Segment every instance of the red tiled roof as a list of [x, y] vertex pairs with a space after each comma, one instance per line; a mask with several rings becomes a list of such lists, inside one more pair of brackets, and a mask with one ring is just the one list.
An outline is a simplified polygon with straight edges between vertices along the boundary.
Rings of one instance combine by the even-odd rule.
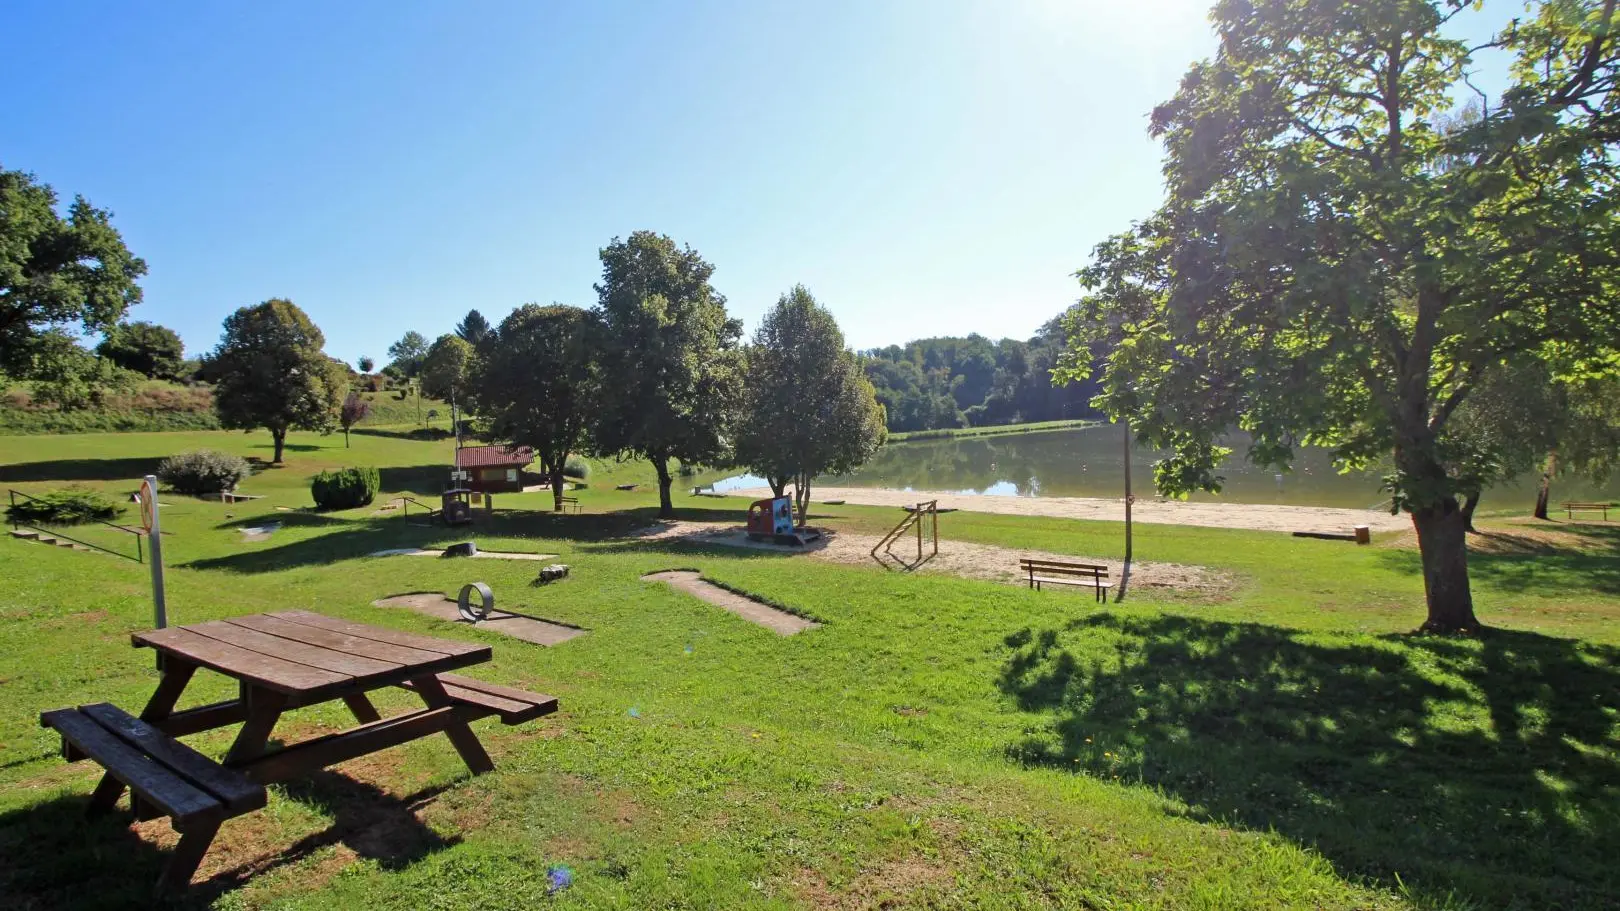
[[457, 458], [459, 466], [464, 469], [473, 468], [512, 466], [522, 467], [532, 462], [535, 456], [533, 448], [524, 446], [513, 448], [502, 446], [485, 446], [483, 447], [466, 447], [459, 450]]

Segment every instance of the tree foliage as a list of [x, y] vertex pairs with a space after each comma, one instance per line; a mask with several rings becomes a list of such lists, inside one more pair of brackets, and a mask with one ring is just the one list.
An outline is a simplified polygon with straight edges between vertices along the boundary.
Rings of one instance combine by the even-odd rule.
[[348, 448], [350, 441], [350, 432], [353, 427], [363, 421], [370, 414], [371, 406], [369, 402], [360, 396], [358, 392], [350, 390], [347, 394], [340, 408], [338, 420], [345, 437], [345, 447]]
[[357, 366], [361, 374], [371, 374], [375, 366], [374, 360], [368, 356], [363, 356], [357, 360]]
[[512, 311], [482, 342], [470, 388], [474, 408], [490, 422], [491, 435], [516, 445], [533, 447], [553, 490], [556, 508], [561, 511], [565, 471], [571, 456], [583, 442], [597, 396], [596, 333], [592, 314], [582, 309], [560, 305], [544, 306], [529, 304]]
[[870, 458], [886, 437], [883, 410], [858, 360], [845, 346], [844, 337], [831, 313], [819, 305], [804, 286], [795, 286], [766, 314], [745, 354], [746, 370], [741, 412], [735, 431], [735, 462], [766, 478], [777, 496], [782, 496], [787, 483], [793, 480], [800, 526], [806, 523], [812, 482], [818, 474], [850, 472]]
[[274, 462], [282, 462], [286, 433], [290, 429], [330, 432], [347, 386], [347, 374], [322, 351], [324, 336], [303, 311], [285, 299], [272, 299], [258, 305], [240, 308], [225, 320], [223, 337], [207, 362], [206, 373], [215, 384], [215, 408], [222, 426], [229, 429], [270, 429], [274, 443]]
[[493, 330], [486, 318], [476, 309], [471, 309], [454, 330], [454, 334], [461, 339], [476, 347], [483, 343]]
[[473, 347], [468, 341], [456, 335], [447, 334], [438, 338], [423, 357], [420, 376], [422, 393], [429, 397], [447, 401], [457, 401], [466, 395], [469, 377], [475, 355]]
[[392, 360], [390, 366], [395, 368], [402, 376], [414, 378], [418, 376], [429, 349], [428, 342], [422, 334], [410, 329], [397, 341], [388, 347], [387, 353]]
[[0, 370], [16, 377], [31, 378], [35, 362], [33, 349], [43, 334], [79, 328], [86, 333], [106, 332], [142, 297], [136, 281], [147, 272], [145, 262], [131, 254], [111, 222], [111, 212], [96, 208], [81, 197], [75, 197], [64, 218], [57, 210], [58, 198], [54, 190], [27, 172], [0, 170]]
[[141, 376], [87, 350], [65, 332], [50, 330], [37, 335], [31, 340], [29, 366], [24, 375], [34, 377], [28, 384], [35, 401], [67, 412], [102, 407], [111, 393], [132, 392], [138, 387]]
[[594, 448], [604, 453], [636, 453], [653, 462], [660, 484], [661, 516], [673, 516], [668, 460], [675, 458], [686, 464], [710, 464], [726, 454], [727, 419], [735, 413], [740, 384], [740, 322], [727, 316], [724, 299], [709, 283], [714, 268], [689, 247], [680, 248], [667, 236], [640, 230], [624, 240], [616, 238], [600, 252], [603, 269], [595, 312], [601, 324], [602, 405], [594, 430]]
[[97, 353], [120, 367], [154, 379], [177, 380], [183, 378], [185, 370], [184, 346], [178, 334], [172, 330], [149, 322], [138, 321], [121, 323], [108, 330], [103, 340], [97, 347]]
[[1419, 539], [1431, 631], [1476, 628], [1468, 582], [1461, 499], [1478, 486], [1479, 468], [1450, 423], [1496, 368], [1542, 358], [1550, 344], [1611, 347], [1620, 333], [1614, 143], [1620, 134], [1613, 0], [1539, 3], [1491, 42], [1514, 59], [1508, 90], [1462, 128], [1447, 119], [1458, 94], [1472, 95], [1470, 48], [1443, 33], [1463, 3], [1418, 0], [1223, 0], [1212, 14], [1221, 42], [1216, 58], [1193, 65], [1174, 98], [1152, 113], [1152, 132], [1165, 142], [1167, 199], [1155, 215], [1098, 247], [1082, 279], [1090, 292], [1069, 321], [1078, 339], [1065, 375], [1083, 374], [1097, 345], [1111, 343], [1098, 404], [1111, 415], [1129, 419], [1143, 441], [1173, 451], [1155, 471], [1161, 491], [1218, 489], [1221, 434], [1234, 425], [1251, 433], [1250, 460], [1285, 467], [1298, 444], [1324, 444], [1349, 466], [1392, 455], [1394, 503], [1411, 513]]

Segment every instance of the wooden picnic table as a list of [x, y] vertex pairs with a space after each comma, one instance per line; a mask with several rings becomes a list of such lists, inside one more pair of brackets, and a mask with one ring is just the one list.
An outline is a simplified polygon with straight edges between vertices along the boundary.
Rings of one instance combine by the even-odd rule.
[[[556, 711], [557, 699], [448, 673], [492, 658], [488, 645], [434, 638], [293, 610], [218, 620], [133, 634], [133, 645], [156, 649], [162, 679], [137, 720], [104, 703], [43, 713], [41, 723], [62, 732], [67, 759], [93, 758], [107, 770], [90, 801], [90, 813], [110, 811], [127, 786], [137, 816], [169, 815], [183, 835], [162, 886], [184, 886], [224, 818], [264, 806], [263, 786], [443, 732], [474, 775], [493, 770], [493, 763], [468, 723], [493, 715], [512, 725]], [[341, 699], [360, 725], [273, 749], [268, 745], [278, 719], [288, 710]], [[237, 680], [237, 698], [180, 711], [174, 707], [200, 667]], [[173, 738], [241, 723], [241, 727], [222, 763], [214, 763]], [[383, 719], [368, 695], [389, 686], [415, 691], [426, 707]]]

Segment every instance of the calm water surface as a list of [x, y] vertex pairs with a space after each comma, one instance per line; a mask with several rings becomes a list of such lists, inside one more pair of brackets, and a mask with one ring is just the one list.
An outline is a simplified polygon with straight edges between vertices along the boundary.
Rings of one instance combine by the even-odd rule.
[[[885, 446], [867, 465], [851, 475], [818, 479], [821, 485], [948, 491], [1005, 496], [1120, 497], [1123, 490], [1123, 440], [1119, 427], [1103, 427], [978, 438], [926, 440]], [[1338, 474], [1325, 450], [1301, 450], [1288, 474], [1259, 468], [1243, 459], [1247, 437], [1237, 434], [1225, 443], [1235, 454], [1219, 471], [1226, 479], [1221, 495], [1195, 494], [1194, 499], [1247, 503], [1370, 508], [1388, 504], [1379, 486], [1386, 468], [1348, 474]], [[1532, 474], [1488, 493], [1481, 508], [1528, 508], [1533, 504], [1538, 478]], [[1553, 501], [1620, 498], [1620, 483], [1601, 489], [1570, 479], [1554, 483]], [[1159, 454], [1141, 447], [1132, 450], [1132, 470], [1138, 496], [1152, 496], [1152, 466]], [[716, 483], [716, 490], [765, 485], [758, 478], [739, 477]]]

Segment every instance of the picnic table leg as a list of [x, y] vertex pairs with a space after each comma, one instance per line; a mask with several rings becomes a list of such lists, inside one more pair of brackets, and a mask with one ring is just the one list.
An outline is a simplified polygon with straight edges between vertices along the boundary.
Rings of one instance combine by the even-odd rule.
[[344, 702], [359, 723], [365, 724], [381, 720], [380, 714], [365, 694], [360, 693], [343, 697]]
[[[161, 660], [162, 676], [158, 685], [140, 716], [143, 721], [158, 722], [170, 715], [180, 696], [195, 674], [196, 665], [166, 657]], [[96, 816], [111, 811], [124, 791], [124, 784], [109, 773], [105, 773], [92, 793], [86, 815]], [[142, 809], [132, 794], [131, 805], [138, 819], [142, 814]]]
[[[472, 773], [476, 775], [495, 770], [493, 762], [469, 726], [464, 722], [455, 722], [446, 727], [444, 732]], [[430, 676], [412, 679], [412, 685], [430, 709], [454, 705], [437, 676]]]
[[230, 765], [258, 757], [263, 754], [273, 729], [285, 707], [285, 698], [281, 694], [244, 685], [244, 700], [248, 706], [248, 716], [225, 758], [225, 764]]
[[218, 821], [206, 823], [194, 823], [183, 832], [158, 884], [158, 892], [160, 896], [167, 892], [185, 889], [200, 864], [220, 826]]

